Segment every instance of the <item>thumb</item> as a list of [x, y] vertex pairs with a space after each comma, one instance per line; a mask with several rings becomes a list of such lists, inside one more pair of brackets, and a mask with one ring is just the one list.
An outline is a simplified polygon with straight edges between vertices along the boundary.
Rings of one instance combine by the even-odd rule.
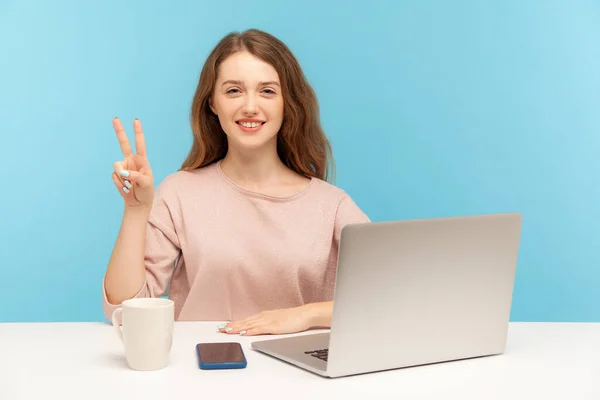
[[139, 186], [144, 188], [152, 186], [152, 179], [144, 174], [137, 171], [125, 170], [120, 170], [120, 176], [130, 181], [138, 184]]
[[152, 172], [149, 167], [142, 166], [139, 171], [142, 174], [148, 176], [148, 175], [152, 175]]

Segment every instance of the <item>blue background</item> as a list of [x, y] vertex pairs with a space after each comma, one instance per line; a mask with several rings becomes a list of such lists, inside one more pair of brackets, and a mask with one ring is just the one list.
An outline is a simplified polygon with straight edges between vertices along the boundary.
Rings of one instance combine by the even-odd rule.
[[511, 319], [515, 321], [600, 321], [600, 179], [600, 3], [596, 1], [390, 1], [386, 2], [306, 1], [281, 5], [281, 1], [196, 1], [158, 2], [109, 0], [92, 4], [76, 1], [1, 1], [0, 6], [0, 176], [2, 180], [0, 255], [0, 321], [102, 321], [101, 282], [120, 224], [123, 203], [111, 180], [113, 162], [122, 158], [110, 119], [121, 116], [131, 138], [133, 117], [141, 118], [157, 183], [180, 166], [190, 146], [189, 108], [201, 66], [212, 47], [228, 32], [254, 27], [271, 32], [286, 42], [299, 59], [320, 100], [323, 124], [333, 144], [337, 168], [337, 181], [375, 221], [517, 211], [523, 212], [524, 222]]

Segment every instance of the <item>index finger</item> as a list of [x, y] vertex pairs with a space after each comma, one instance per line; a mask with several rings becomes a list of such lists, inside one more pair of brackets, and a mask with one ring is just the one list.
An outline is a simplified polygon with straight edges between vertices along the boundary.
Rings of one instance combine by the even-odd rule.
[[146, 157], [146, 147], [145, 140], [142, 127], [141, 122], [137, 117], [134, 121], [135, 142], [136, 148], [136, 154]]
[[132, 151], [129, 142], [122, 124], [116, 116], [113, 120], [113, 126], [117, 135], [120, 145], [122, 151], [124, 156], [127, 157], [132, 155]]

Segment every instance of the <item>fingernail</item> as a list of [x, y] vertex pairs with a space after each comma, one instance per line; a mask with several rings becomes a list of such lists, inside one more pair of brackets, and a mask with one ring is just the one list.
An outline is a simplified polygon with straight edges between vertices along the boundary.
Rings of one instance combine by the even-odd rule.
[[129, 189], [128, 189], [125, 187], [123, 187], [123, 191], [126, 193], [129, 193]]
[[125, 170], [121, 170], [120, 173], [120, 175], [124, 177], [128, 177], [129, 175], [129, 171]]
[[224, 329], [225, 328], [227, 324], [222, 324], [217, 327], [220, 329]]
[[129, 189], [131, 189], [132, 185], [129, 181], [125, 180], [124, 182], [125, 186]]
[[243, 335], [248, 331], [244, 330], [242, 331], [238, 334]]
[[232, 328], [229, 328], [225, 329], [226, 332], [228, 332], [232, 330]]

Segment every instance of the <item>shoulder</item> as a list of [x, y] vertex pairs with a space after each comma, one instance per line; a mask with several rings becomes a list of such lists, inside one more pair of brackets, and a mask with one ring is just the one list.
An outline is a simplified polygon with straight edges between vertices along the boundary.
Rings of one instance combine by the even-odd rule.
[[344, 199], [350, 196], [341, 188], [333, 184], [321, 179], [317, 178], [312, 178], [313, 192], [321, 198], [325, 200], [331, 201], [339, 203]]
[[328, 202], [333, 203], [336, 209], [336, 214], [342, 218], [346, 215], [349, 215], [360, 220], [367, 220], [368, 218], [352, 198], [345, 190], [326, 181], [314, 177], [314, 181], [313, 183], [315, 192], [317, 193], [319, 197]]
[[156, 188], [156, 192], [159, 196], [166, 197], [178, 196], [196, 187], [199, 183], [203, 184], [207, 184], [217, 179], [216, 172], [214, 163], [210, 165], [192, 170], [181, 170], [168, 174], [159, 184]]

